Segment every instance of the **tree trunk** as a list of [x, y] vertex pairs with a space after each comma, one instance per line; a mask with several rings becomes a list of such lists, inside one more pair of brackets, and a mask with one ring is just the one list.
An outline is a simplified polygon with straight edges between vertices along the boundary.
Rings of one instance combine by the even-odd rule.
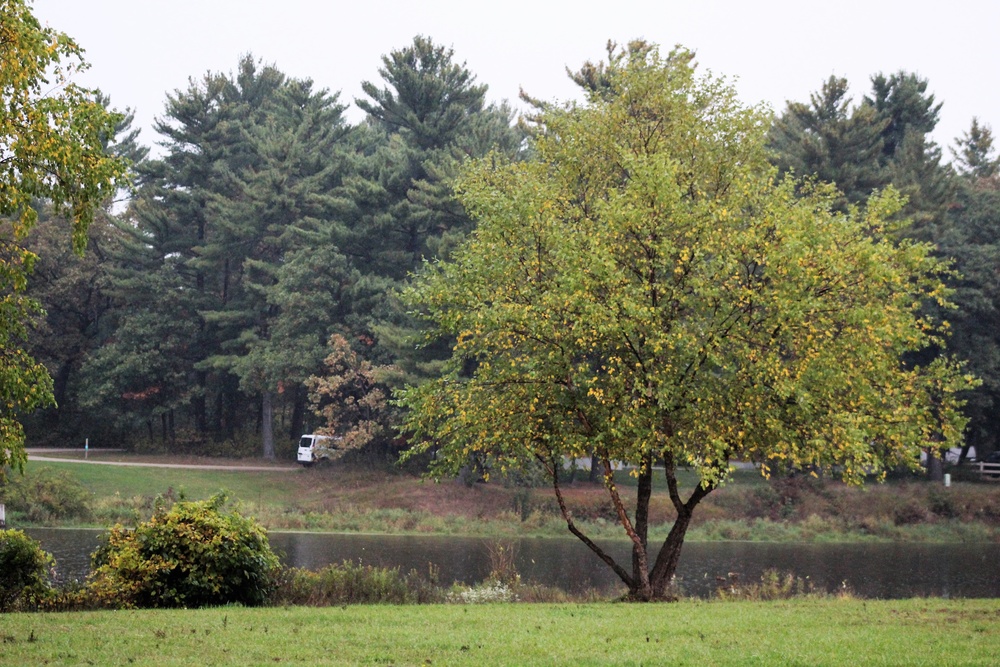
[[938, 451], [932, 448], [927, 448], [927, 477], [929, 481], [934, 481], [939, 482], [943, 481], [943, 462]]
[[305, 410], [305, 404], [306, 400], [304, 388], [297, 385], [294, 391], [293, 405], [289, 435], [291, 440], [297, 441], [303, 433], [303, 429]]
[[655, 599], [664, 599], [668, 597], [667, 591], [674, 579], [678, 565], [682, 547], [691, 518], [691, 513], [678, 517], [660, 550], [656, 563], [650, 576], [650, 585]]
[[205, 435], [208, 431], [207, 406], [206, 402], [207, 384], [208, 377], [206, 371], [198, 371], [196, 374], [196, 383], [199, 389], [195, 394], [192, 401], [195, 420], [195, 429], [199, 435]]
[[[632, 599], [646, 601], [652, 599], [652, 590], [650, 586], [648, 566], [648, 552], [646, 546], [645, 539], [636, 532], [635, 524], [629, 517], [614, 480], [612, 464], [606, 453], [602, 453], [601, 459], [604, 470], [605, 485], [622, 526], [633, 545], [633, 575], [638, 575], [638, 579], [634, 576], [624, 579], [627, 583], [631, 580], [629, 595]], [[648, 516], [648, 507], [649, 497], [645, 497], [646, 509], [641, 513]], [[638, 508], [636, 514], [640, 514]]]
[[686, 502], [681, 499], [675, 473], [676, 469], [672, 457], [668, 456], [665, 459], [665, 470], [670, 498], [677, 512], [677, 517], [673, 526], [662, 546], [650, 573], [650, 586], [654, 599], [668, 599], [667, 590], [674, 580], [686, 532], [690, 524], [694, 509], [715, 487], [714, 485], [696, 487]]
[[226, 374], [222, 389], [225, 393], [223, 402], [225, 414], [223, 420], [223, 437], [231, 439], [235, 437], [237, 425], [239, 422], [238, 415], [238, 411], [241, 407], [245, 408], [241, 400], [237, 377]]
[[266, 390], [262, 392], [262, 412], [261, 410], [262, 422], [263, 452], [264, 459], [275, 460], [275, 455], [273, 429], [273, 397], [270, 391]]
[[560, 486], [559, 471], [562, 464], [561, 459], [557, 458], [551, 461], [540, 460], [546, 467], [552, 481], [554, 490], [561, 513], [567, 524], [568, 530], [579, 539], [599, 557], [604, 563], [608, 565], [631, 590], [635, 586], [630, 574], [623, 568], [606, 552], [581, 531], [577, 527], [568, 509]]
[[961, 466], [966, 462], [969, 457], [970, 448], [972, 447], [972, 444], [967, 437], [964, 441], [960, 451], [959, 457], [957, 463], [957, 465]]
[[212, 431], [213, 435], [216, 440], [221, 440], [224, 429], [224, 399], [223, 388], [219, 382], [217, 385], [214, 400], [215, 407], [212, 416]]
[[599, 461], [596, 450], [591, 453], [591, 465], [588, 480], [591, 483], [596, 483], [599, 479]]
[[[53, 395], [57, 406], [69, 405], [67, 398], [68, 387], [72, 372], [75, 359], [67, 359], [61, 363], [57, 373], [53, 375]], [[58, 409], [54, 411], [56, 415], [56, 421], [59, 422], [59, 413], [62, 411]]]
[[559, 471], [562, 461], [542, 461], [551, 477], [558, 504], [570, 532], [582, 541], [606, 564], [613, 570], [628, 588], [628, 598], [635, 601], [645, 601], [669, 599], [668, 590], [674, 578], [685, 536], [695, 508], [715, 487], [710, 485], [696, 487], [686, 502], [681, 499], [672, 458], [668, 456], [665, 460], [669, 492], [678, 516], [656, 559], [655, 564], [649, 570], [649, 556], [647, 536], [650, 499], [652, 495], [652, 459], [648, 458], [639, 474], [635, 516], [635, 522], [630, 521], [614, 482], [610, 461], [606, 458], [600, 459], [604, 468], [605, 484], [620, 521], [633, 544], [631, 573], [577, 528], [560, 489]]
[[644, 567], [647, 560], [648, 548], [648, 526], [649, 506], [652, 493], [652, 457], [647, 455], [641, 463], [642, 468], [637, 479], [637, 493], [635, 514], [634, 529], [640, 544], [633, 544], [632, 556], [633, 578], [637, 582], [642, 579], [639, 568]]

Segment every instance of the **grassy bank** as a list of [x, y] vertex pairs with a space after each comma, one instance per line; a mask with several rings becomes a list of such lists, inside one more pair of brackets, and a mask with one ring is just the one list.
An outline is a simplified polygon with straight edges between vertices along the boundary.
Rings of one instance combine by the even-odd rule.
[[[435, 482], [389, 467], [378, 469], [354, 467], [265, 472], [123, 467], [30, 461], [24, 478], [15, 482], [35, 503], [29, 507], [8, 502], [8, 519], [12, 525], [81, 525], [104, 526], [149, 515], [157, 497], [203, 499], [224, 488], [245, 513], [258, 518], [269, 530], [295, 530], [516, 537], [540, 535], [563, 536], [567, 533], [550, 489], [513, 487], [498, 483], [466, 485], [456, 481]], [[712, 494], [699, 506], [688, 540], [797, 541], [910, 541], [979, 542], [1000, 540], [1000, 484], [959, 482], [949, 488], [910, 479], [854, 489], [835, 482], [804, 477], [766, 482], [754, 471], [738, 471], [730, 484]], [[576, 519], [593, 537], [618, 538], [622, 534], [602, 486], [579, 481], [565, 488], [568, 504]], [[674, 513], [664, 488], [656, 488], [651, 510], [661, 523], [651, 530], [654, 540], [664, 536]], [[623, 473], [618, 482], [628, 496], [632, 480]], [[59, 502], [60, 494], [72, 496], [64, 487], [76, 486], [77, 496]], [[157, 458], [157, 462], [177, 461], [188, 464], [194, 460]]]
[[996, 601], [922, 599], [901, 601], [805, 600], [775, 602], [687, 602], [651, 605], [634, 604], [361, 606], [316, 609], [303, 607], [252, 609], [230, 607], [200, 610], [89, 612], [50, 614], [12, 614], [0, 617], [0, 665], [157, 665], [370, 664], [393, 665], [630, 665], [649, 664], [712, 665], [992, 665], [1000, 663], [1000, 607]]

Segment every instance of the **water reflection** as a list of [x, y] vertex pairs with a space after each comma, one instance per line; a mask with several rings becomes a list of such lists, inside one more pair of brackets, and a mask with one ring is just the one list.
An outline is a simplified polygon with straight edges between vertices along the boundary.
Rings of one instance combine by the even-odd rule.
[[[736, 572], [742, 581], [757, 581], [764, 571], [771, 568], [808, 578], [818, 590], [833, 591], [845, 584], [857, 595], [868, 598], [901, 598], [917, 596], [968, 597], [1000, 597], [1000, 577], [995, 566], [1000, 560], [1000, 544], [780, 544], [728, 542], [722, 543], [687, 543], [680, 562], [679, 575], [685, 594], [710, 597], [717, 587], [717, 579]], [[441, 582], [479, 583], [489, 574], [489, 539], [448, 537], [348, 535], [304, 533], [270, 533], [271, 543], [286, 564], [313, 569], [345, 560], [427, 573], [430, 563], [438, 569]], [[523, 578], [572, 591], [588, 589], [614, 590], [620, 587], [617, 577], [583, 545], [573, 538], [528, 538], [517, 541], [517, 567]], [[89, 554], [97, 547], [100, 530], [31, 529], [26, 531], [55, 556], [61, 579], [84, 578], [89, 568]], [[607, 542], [600, 544], [622, 562], [629, 562], [627, 542]]]

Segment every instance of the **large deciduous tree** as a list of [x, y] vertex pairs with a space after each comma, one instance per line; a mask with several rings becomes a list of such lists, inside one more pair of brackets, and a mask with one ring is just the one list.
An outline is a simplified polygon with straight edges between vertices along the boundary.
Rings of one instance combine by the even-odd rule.
[[[964, 422], [955, 392], [972, 381], [944, 358], [922, 367], [901, 362], [906, 353], [942, 343], [941, 327], [922, 313], [923, 301], [947, 299], [938, 263], [927, 246], [886, 236], [882, 223], [901, 206], [892, 191], [870, 198], [864, 212], [838, 210], [838, 193], [825, 186], [803, 186], [777, 177], [766, 152], [767, 113], [740, 105], [729, 83], [696, 75], [688, 51], [677, 50], [664, 57], [653, 46], [608, 59], [600, 85], [580, 107], [542, 109], [531, 162], [514, 165], [495, 157], [475, 162], [458, 185], [461, 199], [479, 225], [450, 261], [428, 266], [407, 295], [440, 334], [457, 340], [447, 373], [440, 378], [404, 392], [408, 431], [417, 437], [416, 451], [437, 448], [437, 471], [455, 471], [475, 452], [500, 470], [539, 462], [547, 473], [569, 529], [619, 575], [634, 600], [666, 597], [696, 505], [728, 478], [731, 459], [754, 461], [767, 473], [776, 469], [832, 470], [855, 484], [899, 465], [914, 465], [925, 441], [958, 442]], [[560, 484], [565, 461], [597, 452], [609, 501], [632, 545], [632, 565], [619, 563], [582, 531], [566, 508]], [[674, 512], [672, 527], [656, 552], [649, 526], [669, 518], [649, 515], [654, 475], [664, 474]], [[638, 483], [632, 500], [615, 483], [615, 462], [626, 462]], [[693, 468], [700, 482], [686, 490], [677, 480], [679, 467]]]
[[11, 464], [20, 467], [25, 460], [24, 437], [19, 415], [52, 402], [52, 383], [45, 369], [22, 349], [27, 333], [27, 322], [37, 311], [37, 305], [24, 295], [28, 277], [38, 256], [19, 244], [38, 218], [38, 202], [48, 202], [56, 214], [65, 215], [71, 223], [74, 248], [82, 252], [94, 209], [111, 194], [125, 171], [124, 160], [105, 152], [105, 140], [112, 135], [120, 116], [107, 110], [95, 92], [76, 86], [71, 77], [85, 67], [80, 47], [66, 35], [48, 27], [42, 28], [24, 0], [11, 0], [0, 4], [0, 207], [0, 466]]

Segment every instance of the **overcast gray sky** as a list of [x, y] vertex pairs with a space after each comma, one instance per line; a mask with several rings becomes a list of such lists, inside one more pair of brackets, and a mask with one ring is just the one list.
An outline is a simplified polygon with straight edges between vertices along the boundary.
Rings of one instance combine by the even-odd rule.
[[[697, 51], [700, 66], [733, 78], [745, 103], [766, 102], [779, 112], [787, 100], [804, 101], [831, 75], [847, 77], [856, 101], [869, 90], [870, 75], [904, 69], [928, 79], [931, 91], [944, 105], [934, 140], [946, 147], [968, 127], [974, 115], [1000, 133], [1000, 37], [1000, 3], [993, 0], [910, 1], [844, 0], [816, 3], [805, 0], [636, 0], [559, 2], [512, 0], [494, 3], [451, 0], [356, 0], [352, 2], [293, 0], [35, 0], [34, 13], [43, 22], [72, 36], [82, 45], [93, 68], [79, 82], [110, 94], [114, 106], [133, 108], [147, 146], [158, 140], [150, 128], [153, 117], [162, 115], [166, 92], [186, 88], [188, 79], [212, 71], [233, 71], [240, 55], [248, 52], [290, 75], [314, 80], [319, 86], [341, 92], [341, 102], [352, 103], [363, 80], [379, 81], [380, 56], [410, 43], [418, 33], [454, 48], [455, 54], [488, 87], [490, 100], [516, 100], [520, 86], [537, 98], [567, 100], [577, 95], [564, 70], [602, 57], [608, 38], [622, 43], [639, 36], [667, 48], [678, 43]], [[362, 115], [353, 105], [347, 116], [356, 123]]]

